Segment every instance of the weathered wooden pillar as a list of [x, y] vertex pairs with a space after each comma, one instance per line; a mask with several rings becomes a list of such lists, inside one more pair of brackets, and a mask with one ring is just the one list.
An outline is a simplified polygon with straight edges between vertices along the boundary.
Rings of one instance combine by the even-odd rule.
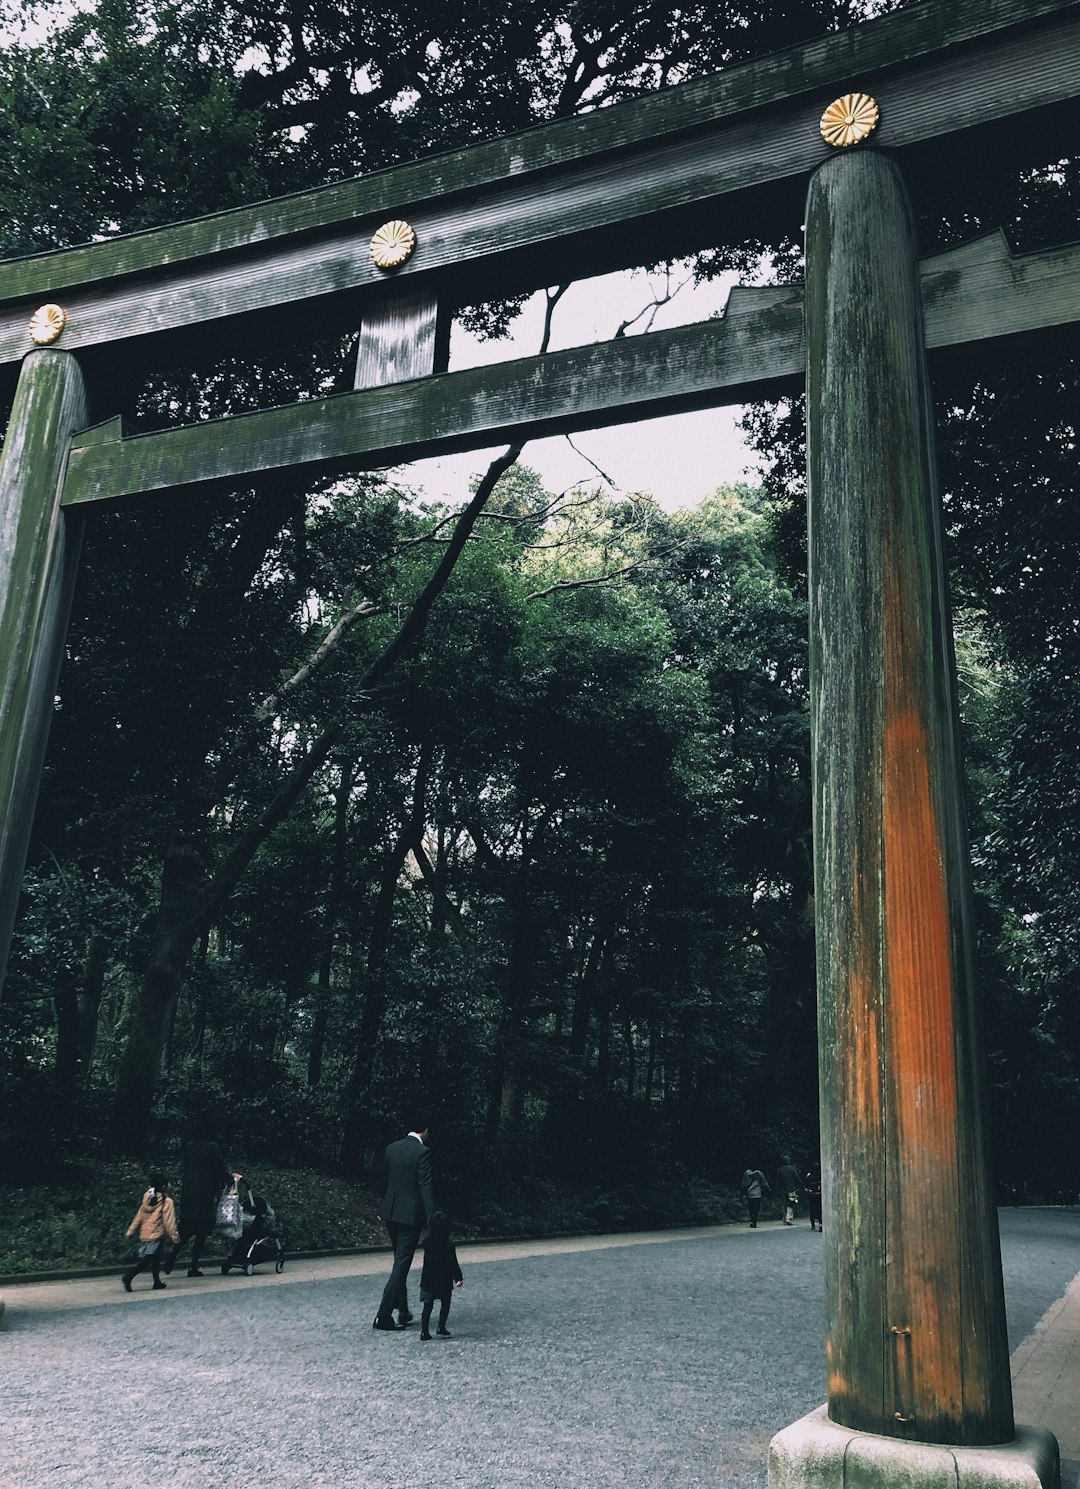
[[24, 361], [0, 458], [0, 985], [6, 965], [53, 705], [82, 537], [82, 518], [66, 516], [58, 506], [70, 434], [87, 423], [86, 395], [80, 367], [71, 354], [55, 349], [32, 350]]
[[990, 1170], [953, 659], [913, 226], [900, 171], [887, 157], [870, 149], [833, 156], [811, 179], [806, 224], [811, 651], [819, 1007], [828, 1324], [828, 1413], [833, 1423], [917, 1442], [976, 1445], [1010, 1442], [1014, 1429], [996, 1210]]
[[354, 385], [356, 389], [375, 387], [422, 377], [446, 370], [449, 348], [450, 323], [434, 288], [407, 282], [387, 285], [381, 295], [372, 295], [366, 303], [359, 338]]

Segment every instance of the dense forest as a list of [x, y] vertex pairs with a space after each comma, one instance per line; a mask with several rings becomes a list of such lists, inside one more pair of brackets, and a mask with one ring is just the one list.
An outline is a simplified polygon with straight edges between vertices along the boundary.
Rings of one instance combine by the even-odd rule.
[[[726, 1179], [789, 1148], [813, 1158], [817, 1097], [801, 411], [797, 403], [746, 412], [763, 477], [670, 515], [647, 494], [595, 484], [550, 493], [519, 450], [506, 451], [450, 507], [430, 502], [398, 471], [98, 516], [89, 526], [11, 964], [0, 1003], [1, 1177], [22, 1181], [73, 1153], [146, 1152], [207, 1114], [234, 1151], [363, 1175], [412, 1100], [435, 1109], [438, 1147], [477, 1170], [511, 1157], [513, 1172], [614, 1189], [672, 1169]], [[896, 7], [850, 0], [791, 0], [780, 6], [625, 4], [615, 0], [526, 0], [507, 8], [398, 1], [378, 13], [338, 0], [98, 0], [75, 13], [9, 8], [0, 71], [0, 253], [9, 257], [156, 225], [339, 178], [657, 89]], [[957, 635], [996, 1151], [1001, 1180], [1041, 1194], [1080, 1184], [1074, 1140], [1080, 1109], [1080, 727], [1075, 344], [941, 368], [936, 384]], [[289, 401], [349, 386], [356, 334], [338, 340], [155, 374], [126, 412], [144, 429]], [[1054, 153], [1021, 169], [975, 162], [963, 201], [918, 197], [925, 252], [1002, 225], [1019, 248], [1077, 238], [1078, 166]], [[800, 277], [799, 245], [792, 239], [703, 252], [689, 267], [701, 278], [736, 268], [759, 279]], [[505, 303], [459, 309], [473, 332], [500, 336], [519, 307]]]

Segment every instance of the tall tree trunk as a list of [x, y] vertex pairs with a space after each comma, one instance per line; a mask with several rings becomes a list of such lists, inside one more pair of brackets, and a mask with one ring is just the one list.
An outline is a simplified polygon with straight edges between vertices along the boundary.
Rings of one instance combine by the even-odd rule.
[[309, 1088], [317, 1086], [321, 1081], [329, 1016], [335, 943], [344, 898], [347, 840], [348, 808], [355, 776], [355, 761], [342, 763], [336, 796], [330, 880], [328, 888], [322, 947], [319, 963], [315, 1006], [308, 1060], [307, 1079]]
[[512, 937], [506, 972], [503, 1012], [497, 1044], [487, 1125], [489, 1140], [496, 1141], [501, 1126], [515, 1126], [520, 1120], [524, 1099], [524, 1020], [532, 985], [533, 953], [533, 930], [531, 916], [531, 869], [533, 858], [547, 822], [546, 814], [537, 824], [530, 839], [523, 843], [521, 860], [515, 877], [512, 907], [514, 916]]
[[605, 947], [608, 930], [606, 925], [595, 930], [574, 1001], [570, 1030], [569, 1053], [572, 1063], [580, 1069], [584, 1069], [588, 1048], [588, 1038], [597, 981]]
[[651, 1105], [653, 1097], [658, 1055], [659, 1037], [659, 1028], [658, 1021], [654, 1018], [649, 1021], [649, 1042], [645, 1077], [644, 1098], [646, 1105]]
[[74, 1096], [78, 1083], [79, 1061], [79, 1018], [76, 974], [69, 968], [61, 967], [56, 976], [53, 996], [56, 1032], [55, 1077], [58, 1091], [65, 1096]]
[[411, 844], [422, 829], [425, 813], [427, 777], [430, 764], [430, 749], [426, 744], [421, 751], [414, 783], [413, 799], [410, 814], [385, 860], [373, 917], [363, 978], [363, 1005], [352, 1066], [346, 1092], [346, 1114], [339, 1160], [347, 1171], [358, 1167], [370, 1115], [368, 1103], [374, 1068], [375, 1055], [386, 1004], [386, 963], [392, 937], [397, 887]]
[[[446, 888], [446, 849], [445, 834], [440, 824], [438, 833], [433, 873], [429, 935], [432, 975], [428, 978], [424, 993], [418, 1062], [421, 1089], [430, 1101], [438, 1101], [441, 1006], [441, 981], [438, 973], [444, 962], [449, 906]], [[447, 813], [440, 809], [440, 820], [445, 822]]]
[[180, 988], [184, 966], [196, 939], [199, 866], [195, 845], [178, 833], [170, 842], [164, 862], [161, 896], [151, 938], [151, 951], [119, 1068], [115, 1112], [116, 1134], [121, 1145], [131, 1151], [139, 1151], [144, 1142], [170, 1019]]
[[77, 993], [79, 1028], [79, 1055], [80, 1079], [84, 1084], [88, 1081], [92, 1067], [97, 1035], [99, 1015], [108, 961], [108, 947], [103, 937], [92, 936]]

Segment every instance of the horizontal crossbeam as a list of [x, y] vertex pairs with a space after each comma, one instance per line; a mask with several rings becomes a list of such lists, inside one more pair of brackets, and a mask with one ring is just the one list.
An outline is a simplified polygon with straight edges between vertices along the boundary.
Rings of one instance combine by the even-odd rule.
[[[62, 496], [66, 507], [257, 482], [289, 469], [319, 477], [348, 469], [381, 467], [442, 453], [638, 420], [691, 409], [782, 396], [800, 389], [805, 369], [801, 286], [734, 290], [723, 319], [199, 424], [125, 438], [111, 425], [75, 437]], [[1000, 233], [924, 261], [921, 267], [926, 343], [933, 350], [1046, 331], [1080, 322], [1080, 245], [1013, 257]]]
[[948, 142], [975, 149], [972, 132], [1017, 120], [1014, 138], [1032, 137], [1037, 111], [1065, 107], [1080, 91], [1080, 0], [957, 0], [918, 6], [656, 95], [333, 186], [146, 233], [0, 264], [0, 367], [17, 363], [28, 349], [28, 316], [44, 299], [61, 303], [69, 316], [61, 345], [127, 363], [136, 347], [151, 359], [177, 353], [177, 339], [193, 342], [202, 354], [233, 350], [232, 337], [268, 325], [319, 334], [358, 324], [365, 295], [385, 282], [367, 252], [371, 233], [388, 217], [406, 217], [417, 231], [418, 247], [399, 278], [430, 277], [459, 304], [546, 284], [555, 276], [578, 278], [723, 241], [743, 241], [781, 222], [796, 230], [807, 176], [830, 153], [817, 130], [822, 109], [837, 95], [853, 88], [874, 92], [882, 109], [875, 142], [902, 155], [935, 144], [934, 172], [947, 170]]

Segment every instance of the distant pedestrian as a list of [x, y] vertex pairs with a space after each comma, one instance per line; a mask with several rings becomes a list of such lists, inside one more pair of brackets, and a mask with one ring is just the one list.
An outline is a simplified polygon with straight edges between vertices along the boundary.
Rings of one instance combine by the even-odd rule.
[[803, 1186], [806, 1193], [810, 1220], [812, 1230], [822, 1231], [822, 1187], [820, 1166], [815, 1164], [808, 1171], [805, 1177]]
[[209, 1124], [204, 1118], [194, 1123], [183, 1153], [183, 1172], [179, 1206], [179, 1242], [175, 1253], [166, 1266], [166, 1273], [171, 1272], [177, 1256], [190, 1239], [192, 1246], [187, 1276], [197, 1278], [205, 1275], [200, 1269], [203, 1250], [215, 1228], [217, 1203], [223, 1190], [242, 1176], [234, 1173], [227, 1167]]
[[746, 1168], [739, 1184], [747, 1203], [749, 1214], [749, 1223], [751, 1228], [757, 1228], [759, 1214], [762, 1198], [771, 1195], [771, 1189], [763, 1172], [759, 1169]]
[[140, 1271], [151, 1270], [154, 1290], [162, 1290], [167, 1286], [160, 1278], [162, 1250], [167, 1240], [178, 1241], [178, 1234], [174, 1206], [166, 1176], [160, 1172], [150, 1174], [149, 1186], [126, 1233], [128, 1237], [137, 1236], [138, 1248], [136, 1265], [122, 1275], [122, 1284], [126, 1292], [132, 1292], [132, 1280]]
[[801, 1184], [799, 1173], [790, 1156], [785, 1153], [777, 1173], [777, 1189], [783, 1201], [784, 1207], [784, 1224], [788, 1226], [793, 1225]]
[[[386, 1224], [394, 1256], [391, 1273], [384, 1290], [373, 1325], [377, 1330], [394, 1331], [407, 1326], [414, 1319], [408, 1308], [407, 1278], [422, 1229], [429, 1223], [435, 1208], [433, 1193], [431, 1154], [426, 1145], [429, 1126], [428, 1118], [421, 1118], [406, 1137], [388, 1145], [386, 1149], [387, 1189], [381, 1213]], [[398, 1322], [394, 1322], [393, 1311], [398, 1311]]]
[[429, 1324], [434, 1303], [439, 1301], [440, 1309], [436, 1333], [441, 1336], [450, 1337], [446, 1324], [450, 1308], [453, 1288], [463, 1286], [463, 1277], [450, 1234], [450, 1223], [446, 1213], [436, 1210], [431, 1217], [428, 1235], [424, 1245], [424, 1259], [420, 1282], [422, 1310], [420, 1340], [430, 1340]]

